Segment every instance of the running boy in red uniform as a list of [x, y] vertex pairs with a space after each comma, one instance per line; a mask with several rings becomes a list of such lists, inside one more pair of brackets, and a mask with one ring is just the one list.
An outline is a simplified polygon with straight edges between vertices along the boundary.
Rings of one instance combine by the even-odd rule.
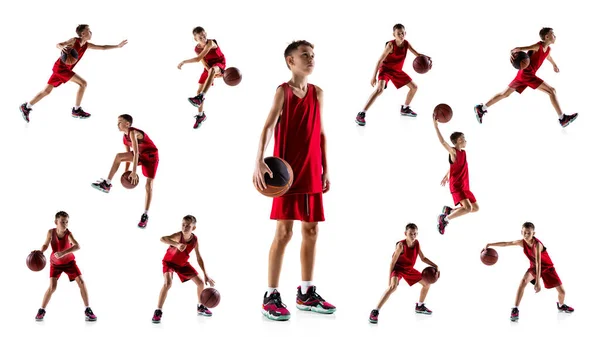
[[261, 134], [253, 179], [255, 187], [262, 189], [266, 187], [264, 177], [266, 173], [273, 175], [264, 161], [264, 152], [273, 133], [275, 137], [274, 144], [274, 155], [288, 162], [294, 172], [294, 181], [285, 196], [274, 198], [270, 218], [277, 221], [276, 233], [269, 252], [268, 289], [264, 296], [262, 311], [267, 318], [274, 320], [288, 320], [291, 314], [285, 307], [277, 290], [285, 249], [292, 236], [293, 220], [300, 220], [302, 225], [301, 263], [302, 283], [297, 289], [296, 303], [297, 309], [327, 314], [335, 312], [336, 308], [317, 294], [313, 281], [313, 275], [318, 227], [318, 223], [325, 220], [323, 205], [323, 193], [327, 192], [330, 186], [328, 172], [325, 130], [322, 125], [322, 115], [323, 93], [322, 89], [308, 82], [308, 76], [312, 73], [314, 65], [313, 44], [303, 40], [291, 43], [285, 50], [284, 54], [287, 65], [292, 73], [292, 79], [277, 88], [273, 104]]
[[206, 31], [201, 27], [196, 27], [193, 31], [194, 39], [197, 43], [195, 49], [196, 57], [182, 61], [178, 65], [179, 70], [184, 64], [189, 63], [202, 62], [205, 68], [199, 80], [199, 87], [196, 96], [187, 99], [194, 106], [198, 108], [198, 115], [195, 116], [196, 120], [194, 127], [196, 129], [206, 120], [206, 116], [203, 110], [203, 104], [207, 91], [213, 85], [214, 77], [222, 77], [226, 67], [226, 59], [219, 47], [216, 40], [208, 40]]
[[450, 191], [452, 195], [455, 206], [460, 204], [461, 206], [454, 209], [448, 206], [444, 206], [442, 212], [438, 217], [438, 232], [443, 235], [450, 220], [469, 213], [476, 212], [480, 209], [475, 197], [470, 189], [468, 166], [465, 149], [466, 145], [466, 140], [464, 134], [460, 132], [455, 132], [451, 134], [450, 139], [454, 147], [452, 147], [445, 141], [440, 132], [438, 126], [438, 122], [434, 114], [433, 120], [434, 126], [439, 140], [443, 147], [448, 151], [449, 155], [450, 169], [441, 182], [442, 187], [449, 181], [450, 185]]
[[571, 313], [575, 310], [564, 303], [565, 294], [565, 290], [550, 258], [546, 248], [539, 239], [535, 238], [535, 227], [533, 223], [529, 222], [524, 222], [521, 232], [523, 239], [513, 241], [490, 243], [486, 245], [486, 249], [493, 246], [503, 247], [508, 246], [519, 246], [523, 248], [523, 252], [530, 262], [530, 267], [526, 272], [518, 288], [514, 307], [512, 308], [510, 320], [515, 321], [519, 319], [519, 312], [518, 308], [524, 293], [525, 288], [530, 281], [534, 285], [534, 289], [537, 294], [541, 289], [540, 279], [542, 279], [546, 289], [550, 289], [555, 288], [558, 292], [558, 297], [557, 308], [560, 312]]
[[58, 43], [56, 47], [65, 53], [72, 48], [78, 53], [78, 60], [72, 65], [67, 65], [62, 62], [60, 58], [55, 62], [53, 69], [53, 73], [44, 89], [40, 92], [29, 102], [24, 103], [19, 107], [22, 115], [26, 122], [30, 121], [29, 116], [32, 110], [32, 106], [51, 93], [53, 89], [66, 82], [71, 81], [79, 85], [79, 89], [77, 93], [75, 105], [72, 110], [72, 117], [84, 119], [89, 118], [90, 114], [84, 111], [80, 106], [87, 84], [85, 80], [74, 72], [73, 69], [80, 60], [88, 48], [93, 49], [105, 50], [123, 47], [127, 43], [127, 39], [116, 45], [95, 45], [89, 42], [92, 36], [92, 33], [88, 25], [83, 24], [76, 27], [77, 38], [72, 38], [62, 43]]
[[[162, 309], [167, 296], [168, 291], [172, 285], [173, 273], [176, 273], [182, 283], [191, 280], [197, 285], [197, 293], [198, 297], [197, 314], [209, 317], [212, 316], [211, 311], [201, 303], [201, 294], [204, 289], [204, 284], [214, 286], [214, 282], [206, 273], [203, 260], [200, 254], [199, 250], [197, 237], [192, 233], [196, 227], [196, 218], [191, 215], [186, 215], [182, 221], [182, 231], [161, 238], [161, 242], [170, 245], [163, 259], [163, 274], [165, 282], [160, 292], [158, 303], [158, 307], [155, 311], [152, 320], [153, 323], [160, 323], [163, 314]], [[197, 261], [204, 274], [204, 281], [198, 276], [198, 272], [195, 269], [189, 262], [190, 255], [193, 250], [196, 254]]]
[[97, 318], [90, 307], [89, 302], [87, 289], [75, 260], [74, 252], [81, 248], [73, 235], [68, 229], [69, 216], [65, 211], [61, 211], [55, 214], [55, 222], [56, 228], [51, 229], [47, 232], [47, 236], [40, 252], [45, 252], [49, 246], [53, 249], [50, 258], [50, 285], [43, 298], [42, 304], [35, 318], [38, 321], [42, 321], [46, 313], [45, 309], [57, 287], [57, 282], [63, 272], [67, 275], [70, 281], [75, 281], [79, 287], [85, 307], [85, 316], [87, 321], [96, 321]]
[[133, 120], [132, 116], [125, 114], [118, 116], [118, 129], [124, 133], [123, 138], [123, 142], [127, 152], [117, 154], [108, 175], [108, 179], [102, 179], [91, 186], [103, 192], [108, 193], [112, 187], [111, 182], [119, 167], [122, 162], [126, 162], [125, 171], [128, 171], [130, 163], [133, 162], [133, 169], [129, 176], [129, 180], [134, 184], [138, 184], [139, 178], [137, 171], [137, 166], [141, 164], [143, 175], [147, 178], [146, 183], [146, 187], [145, 210], [138, 225], [141, 228], [146, 228], [148, 221], [148, 213], [152, 197], [153, 187], [153, 183], [157, 170], [159, 162], [159, 156], [158, 149], [148, 135], [142, 130], [132, 127]]
[[369, 321], [374, 324], [378, 324], [378, 318], [379, 312], [389, 297], [396, 289], [399, 283], [400, 279], [404, 278], [408, 285], [412, 287], [415, 283], [420, 283], [422, 287], [418, 303], [416, 303], [415, 312], [421, 314], [425, 314], [429, 315], [433, 312], [425, 306], [424, 302], [428, 292], [430, 284], [422, 280], [422, 276], [420, 272], [414, 268], [416, 262], [417, 256], [425, 263], [433, 267], [437, 270], [437, 275], [439, 278], [439, 271], [438, 266], [422, 254], [419, 241], [416, 238], [418, 234], [418, 227], [413, 223], [409, 223], [405, 228], [405, 239], [396, 243], [396, 248], [392, 257], [390, 272], [389, 286], [380, 300], [376, 308], [371, 311]]
[[393, 28], [393, 32], [394, 40], [387, 42], [384, 51], [378, 61], [371, 82], [372, 87], [377, 85], [375, 90], [369, 98], [363, 110], [357, 115], [355, 120], [357, 124], [363, 126], [366, 124], [365, 117], [367, 111], [387, 86], [388, 81], [391, 81], [394, 86], [398, 89], [406, 85], [409, 89], [405, 102], [400, 111], [403, 116], [415, 117], [418, 115], [410, 109], [410, 104], [418, 88], [409, 75], [402, 70], [405, 59], [408, 51], [412, 52], [415, 56], [421, 56], [405, 38], [405, 27], [401, 24], [396, 24]]
[[540, 30], [539, 35], [542, 41], [526, 47], [518, 47], [511, 50], [511, 61], [514, 60], [515, 53], [520, 52], [528, 52], [530, 56], [530, 64], [526, 69], [519, 70], [515, 78], [503, 92], [497, 94], [485, 104], [479, 104], [474, 107], [477, 120], [481, 125], [483, 115], [487, 113], [487, 109], [501, 100], [508, 97], [516, 91], [520, 94], [528, 87], [541, 90], [549, 95], [551, 102], [559, 117], [559, 122], [562, 127], [566, 127], [577, 118], [578, 114], [566, 115], [563, 113], [558, 101], [556, 94], [556, 90], [541, 79], [535, 75], [536, 73], [546, 59], [553, 65], [554, 71], [558, 73], [559, 69], [550, 55], [551, 50], [550, 45], [555, 43], [556, 37], [552, 28], [544, 28]]

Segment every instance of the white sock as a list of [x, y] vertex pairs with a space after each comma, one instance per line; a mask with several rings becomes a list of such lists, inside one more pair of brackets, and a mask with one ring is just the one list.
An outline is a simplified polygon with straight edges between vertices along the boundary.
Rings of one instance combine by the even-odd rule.
[[111, 184], [111, 180], [109, 179], [105, 179], [106, 182], [108, 182], [106, 183], [110, 185]]
[[147, 215], [148, 214], [148, 210], [145, 210], [144, 213], [145, 214]]
[[32, 108], [32, 105], [28, 102], [26, 105], [27, 108], [30, 109]]
[[562, 113], [559, 117], [560, 121], [561, 120], [565, 117], [564, 113]]
[[486, 104], [482, 104], [482, 109], [483, 111], [487, 111], [488, 108]]
[[302, 281], [301, 284], [301, 293], [305, 295], [309, 287], [313, 285], [312, 282], [313, 281]]
[[267, 297], [271, 295], [276, 289], [277, 288], [273, 288], [269, 287], [267, 289]]
[[423, 302], [418, 302], [417, 305], [420, 306], [424, 304]]
[[513, 306], [513, 309], [518, 309], [518, 306]]
[[158, 308], [155, 310], [158, 310], [162, 312], [162, 308]]
[[79, 106], [74, 106], [74, 109], [77, 110], [81, 107]]

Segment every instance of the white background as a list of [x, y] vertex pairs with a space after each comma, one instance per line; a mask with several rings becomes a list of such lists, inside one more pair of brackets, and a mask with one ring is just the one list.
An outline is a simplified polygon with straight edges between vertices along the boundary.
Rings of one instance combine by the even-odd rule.
[[[438, 334], [452, 331], [490, 335], [545, 333], [556, 336], [592, 328], [598, 296], [593, 275], [597, 273], [591, 256], [598, 232], [596, 164], [598, 113], [595, 108], [598, 77], [595, 15], [587, 1], [533, 1], [426, 2], [381, 1], [343, 6], [329, 2], [202, 1], [137, 3], [121, 1], [58, 3], [50, 1], [17, 1], [0, 14], [4, 43], [0, 132], [2, 159], [3, 269], [0, 288], [2, 329], [23, 335], [102, 335], [119, 332], [149, 335], [189, 333], [221, 336], [232, 333], [274, 336], [357, 332], [362, 335]], [[320, 294], [339, 308], [331, 317], [295, 310], [295, 290], [300, 281], [298, 226], [286, 254], [279, 289], [293, 316], [289, 322], [270, 322], [261, 316], [260, 307], [267, 280], [267, 260], [275, 223], [269, 219], [271, 201], [254, 191], [251, 179], [259, 136], [277, 86], [291, 77], [282, 57], [286, 45], [297, 38], [315, 43], [316, 67], [310, 81], [323, 87], [332, 190], [325, 197], [326, 222], [321, 225], [315, 279]], [[195, 316], [196, 292], [191, 282], [182, 286], [176, 277], [165, 305], [162, 325], [150, 322], [163, 281], [161, 260], [167, 248], [158, 238], [179, 230], [181, 217], [189, 213], [197, 216], [201, 253], [223, 299], [210, 319]], [[124, 150], [115, 122], [119, 114], [132, 113], [135, 126], [147, 132], [160, 149], [160, 161], [147, 230], [136, 228], [143, 209], [144, 189], [124, 190], [117, 182], [108, 196], [89, 187], [91, 183], [107, 174], [115, 154]], [[58, 209], [70, 213], [70, 228], [82, 247], [76, 254], [98, 322], [85, 324], [78, 287], [62, 276], [42, 324], [33, 320], [48, 284], [48, 268], [35, 274], [25, 267], [25, 256], [40, 247]], [[528, 286], [521, 307], [521, 321], [515, 325], [508, 320], [516, 289], [529, 263], [519, 248], [499, 248], [499, 262], [491, 268], [480, 263], [479, 252], [487, 242], [519, 239], [522, 222], [533, 221], [566, 287], [566, 303], [577, 309], [573, 315], [556, 314], [556, 291], [543, 289], [538, 295]], [[471, 108], [505, 88], [516, 73], [508, 61], [510, 48], [537, 43], [540, 28], [554, 27], [557, 38], [551, 54], [562, 71], [556, 75], [547, 61], [537, 74], [555, 88], [566, 113], [579, 112], [580, 118], [563, 131], [546, 94], [529, 89], [493, 106], [479, 126]], [[410, 54], [404, 68], [420, 87], [411, 106], [420, 115], [414, 120], [398, 115], [408, 89], [395, 90], [391, 84], [367, 114], [367, 127], [359, 128], [352, 121], [372, 91], [369, 84], [375, 64], [398, 21], [406, 26], [407, 38], [418, 51], [433, 57], [433, 69], [424, 76], [414, 73]], [[431, 288], [426, 304], [434, 311], [431, 317], [416, 316], [413, 312], [420, 286], [409, 288], [404, 281], [381, 312], [378, 327], [366, 321], [387, 285], [390, 257], [407, 221], [417, 223], [424, 254], [439, 265], [443, 277]], [[436, 218], [443, 205], [453, 202], [447, 187], [438, 186], [448, 167], [447, 155], [437, 141], [430, 116], [438, 102], [451, 105], [455, 118], [440, 127], [446, 138], [456, 129], [466, 133], [471, 186], [482, 211], [454, 220], [443, 237], [436, 232]], [[129, 39], [123, 50], [88, 51], [74, 70], [90, 83], [81, 106], [93, 116], [84, 121], [69, 117], [78, 86], [68, 82], [34, 106], [29, 125], [23, 121], [17, 108], [44, 87], [59, 52], [54, 45], [71, 37], [78, 23], [90, 24], [94, 44], [114, 44]], [[228, 88], [220, 79], [208, 93], [205, 105], [208, 120], [199, 130], [192, 130], [195, 110], [185, 99], [196, 93], [201, 64], [175, 68], [180, 61], [195, 56], [192, 29], [199, 24], [219, 42], [229, 65], [242, 69], [242, 84]]]

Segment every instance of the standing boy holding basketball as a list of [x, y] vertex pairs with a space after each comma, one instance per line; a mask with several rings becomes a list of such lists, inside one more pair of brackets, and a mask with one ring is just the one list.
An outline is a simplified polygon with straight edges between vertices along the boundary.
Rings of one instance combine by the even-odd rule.
[[53, 69], [53, 73], [44, 89], [40, 92], [29, 102], [24, 103], [19, 107], [22, 115], [26, 122], [30, 121], [29, 116], [32, 110], [32, 106], [51, 93], [53, 89], [66, 82], [71, 81], [79, 85], [79, 89], [77, 93], [75, 105], [72, 110], [72, 117], [77, 118], [86, 119], [92, 116], [81, 108], [81, 103], [87, 83], [83, 78], [72, 71], [75, 66], [81, 59], [83, 55], [88, 48], [92, 49], [105, 50], [117, 48], [122, 48], [128, 41], [124, 40], [117, 45], [97, 45], [87, 42], [92, 38], [92, 33], [88, 25], [82, 24], [75, 29], [78, 37], [70, 39], [62, 43], [58, 43], [56, 47], [68, 55], [71, 49], [75, 50], [78, 56], [77, 61], [71, 65], [67, 65], [59, 58], [55, 63]]
[[442, 212], [438, 217], [438, 232], [443, 235], [450, 220], [469, 213], [477, 212], [479, 208], [477, 201], [470, 189], [468, 166], [465, 149], [466, 145], [466, 140], [464, 134], [460, 132], [455, 132], [451, 134], [450, 139], [454, 146], [452, 148], [444, 139], [439, 130], [437, 117], [434, 113], [433, 119], [433, 123], [439, 140], [443, 147], [448, 151], [449, 155], [450, 168], [448, 172], [442, 180], [441, 185], [444, 186], [448, 181], [455, 206], [460, 204], [461, 206], [454, 209], [444, 205]]
[[393, 28], [393, 32], [394, 40], [387, 42], [384, 50], [377, 63], [371, 82], [372, 87], [377, 85], [375, 90], [369, 98], [363, 110], [357, 114], [355, 121], [358, 125], [363, 126], [366, 124], [365, 117], [367, 111], [387, 86], [388, 81], [392, 81], [392, 84], [398, 89], [406, 85], [409, 89], [405, 102], [400, 111], [403, 116], [415, 117], [418, 115], [410, 109], [410, 104], [418, 88], [410, 76], [402, 70], [405, 59], [408, 51], [412, 52], [415, 56], [424, 56], [417, 52], [405, 38], [405, 27], [401, 24], [396, 24]]
[[277, 221], [275, 237], [272, 243], [269, 255], [268, 280], [268, 287], [263, 299], [262, 312], [268, 318], [274, 320], [288, 320], [291, 314], [285, 307], [277, 290], [285, 249], [291, 239], [294, 220], [300, 220], [302, 227], [301, 262], [302, 279], [301, 286], [297, 287], [296, 305], [298, 309], [327, 314], [335, 313], [336, 307], [325, 301], [317, 292], [312, 280], [315, 260], [318, 223], [325, 220], [323, 206], [323, 194], [329, 190], [330, 185], [328, 173], [325, 131], [322, 124], [323, 90], [308, 82], [308, 76], [312, 73], [314, 66], [313, 44], [302, 40], [291, 43], [285, 50], [284, 54], [287, 66], [292, 71], [292, 79], [277, 88], [273, 104], [261, 134], [253, 179], [255, 187], [262, 190], [266, 189], [265, 178], [266, 173], [274, 176], [264, 160], [264, 153], [274, 132], [274, 155], [288, 162], [292, 169], [294, 177], [293, 183], [285, 195], [274, 198], [270, 218]]
[[[204, 284], [214, 286], [214, 282], [206, 273], [203, 260], [200, 254], [197, 237], [192, 233], [196, 228], [196, 218], [191, 215], [186, 215], [182, 221], [182, 231], [161, 238], [161, 242], [170, 245], [163, 259], [163, 268], [164, 284], [160, 292], [158, 303], [158, 307], [155, 311], [152, 320], [153, 323], [160, 323], [162, 316], [162, 308], [166, 299], [168, 291], [172, 284], [173, 273], [175, 272], [182, 283], [191, 280], [197, 285], [197, 290], [198, 300], [197, 311], [198, 315], [210, 317], [212, 313], [201, 301], [201, 294], [204, 289]], [[190, 255], [193, 250], [196, 253], [197, 261], [204, 274], [204, 281], [199, 277], [198, 273], [195, 269], [189, 262]]]
[[132, 127], [133, 117], [127, 114], [123, 114], [118, 117], [118, 130], [124, 133], [123, 138], [123, 142], [127, 151], [117, 154], [108, 175], [108, 179], [102, 179], [91, 186], [103, 192], [108, 193], [112, 187], [111, 182], [119, 167], [122, 162], [126, 162], [125, 172], [129, 171], [129, 165], [133, 161], [133, 168], [131, 173], [129, 174], [128, 179], [133, 185], [137, 185], [139, 181], [139, 177], [137, 173], [137, 166], [141, 164], [143, 175], [147, 178], [145, 189], [146, 187], [145, 209], [138, 224], [139, 228], [146, 228], [148, 221], [148, 213], [152, 197], [153, 189], [153, 183], [159, 163], [159, 156], [158, 149], [148, 135], [142, 130]]
[[518, 47], [511, 50], [511, 63], [514, 59], [515, 53], [522, 52], [528, 52], [530, 56], [530, 63], [527, 68], [519, 70], [515, 78], [503, 92], [497, 94], [485, 104], [479, 104], [474, 107], [477, 120], [481, 125], [483, 116], [487, 113], [487, 109], [501, 100], [508, 97], [516, 91], [520, 94], [528, 87], [534, 89], [538, 89], [549, 95], [552, 104], [558, 115], [560, 124], [563, 128], [567, 126], [577, 118], [578, 114], [566, 115], [563, 113], [558, 101], [556, 94], [556, 90], [541, 79], [536, 76], [536, 73], [546, 59], [553, 65], [554, 71], [558, 73], [559, 69], [550, 54], [550, 45], [555, 43], [556, 37], [552, 28], [542, 28], [539, 33], [541, 41], [526, 47]]
[[226, 59], [219, 47], [216, 40], [208, 40], [206, 31], [201, 27], [196, 27], [193, 31], [194, 39], [197, 43], [195, 50], [197, 57], [185, 60], [178, 64], [178, 70], [185, 64], [188, 63], [202, 62], [205, 68], [200, 78], [198, 91], [196, 96], [187, 99], [194, 106], [198, 108], [198, 115], [195, 116], [196, 120], [194, 125], [194, 129], [198, 128], [207, 118], [203, 110], [203, 104], [207, 91], [213, 85], [214, 77], [221, 77], [226, 68]]
[[439, 277], [440, 273], [437, 265], [430, 260], [422, 253], [419, 242], [416, 238], [418, 234], [418, 227], [413, 223], [409, 223], [405, 228], [405, 239], [396, 243], [396, 248], [393, 254], [390, 268], [389, 279], [389, 287], [383, 295], [376, 308], [371, 311], [369, 321], [374, 324], [378, 323], [379, 312], [389, 297], [396, 289], [399, 283], [400, 279], [404, 278], [409, 287], [419, 282], [422, 286], [418, 304], [416, 302], [415, 312], [421, 314], [425, 314], [429, 315], [433, 313], [425, 306], [424, 302], [428, 292], [430, 284], [424, 281], [420, 272], [414, 268], [416, 262], [417, 256], [425, 263], [436, 269], [436, 278]]
[[70, 281], [75, 281], [79, 287], [80, 291], [85, 307], [85, 312], [86, 321], [96, 321], [97, 319], [89, 305], [89, 302], [87, 289], [75, 260], [74, 252], [80, 249], [80, 246], [68, 229], [69, 215], [63, 211], [58, 211], [55, 216], [55, 222], [56, 228], [51, 229], [47, 232], [47, 236], [41, 250], [42, 253], [46, 251], [50, 245], [52, 249], [52, 253], [50, 257], [50, 285], [43, 298], [42, 304], [35, 318], [38, 321], [42, 321], [46, 313], [45, 309], [57, 287], [57, 282], [63, 272], [67, 275]]
[[519, 319], [519, 310], [518, 308], [524, 293], [525, 288], [530, 281], [534, 286], [535, 293], [538, 293], [541, 289], [540, 279], [542, 279], [546, 289], [556, 288], [558, 295], [557, 309], [561, 312], [571, 313], [575, 310], [564, 303], [565, 294], [565, 290], [550, 258], [546, 248], [539, 239], [535, 238], [535, 227], [533, 223], [529, 222], [524, 222], [521, 232], [523, 239], [513, 241], [490, 243], [486, 245], [485, 249], [494, 246], [502, 247], [511, 246], [521, 246], [525, 255], [530, 261], [530, 267], [526, 272], [522, 279], [517, 291], [517, 295], [515, 301], [515, 306], [512, 308], [510, 320], [515, 321]]

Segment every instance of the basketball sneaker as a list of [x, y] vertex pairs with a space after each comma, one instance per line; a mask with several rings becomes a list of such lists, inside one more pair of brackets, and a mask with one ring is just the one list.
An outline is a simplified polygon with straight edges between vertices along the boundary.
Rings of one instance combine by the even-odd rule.
[[148, 217], [147, 213], [144, 213], [141, 217], [139, 224], [138, 222], [138, 227], [141, 228], [146, 228], [148, 221]]
[[447, 227], [448, 223], [448, 222], [446, 219], [446, 214], [440, 214], [438, 217], [438, 229], [439, 233], [443, 235], [445, 232], [445, 228]]
[[94, 315], [93, 311], [88, 306], [85, 311], [86, 321], [96, 321], [97, 319], [96, 315]]
[[449, 215], [453, 210], [452, 208], [448, 206], [444, 206], [442, 210], [442, 213], [446, 215]]
[[30, 122], [29, 115], [30, 114], [32, 110], [31, 108], [27, 108], [27, 103], [25, 103], [20, 106], [20, 110], [22, 114], [23, 119], [27, 122], [29, 123]]
[[416, 313], [430, 315], [432, 314], [432, 311], [427, 308], [424, 303], [420, 305], [417, 303], [416, 302], [415, 311]]
[[559, 121], [562, 127], [564, 128], [574, 121], [578, 116], [578, 113], [575, 113], [571, 115], [564, 115], [562, 119], [559, 119]]
[[197, 314], [200, 315], [208, 317], [211, 317], [212, 315], [212, 313], [206, 306], [202, 305], [198, 305], [197, 308]]
[[202, 113], [195, 116], [195, 118], [196, 120], [193, 128], [196, 129], [200, 127], [206, 119], [207, 118], [205, 113], [203, 111]]
[[72, 111], [72, 117], [76, 118], [85, 119], [89, 118], [91, 115], [83, 110], [80, 106], [78, 109], [73, 108]]
[[401, 115], [404, 116], [415, 117], [418, 115], [413, 111], [411, 110], [409, 106], [402, 106], [401, 109]]
[[355, 121], [358, 125], [363, 126], [366, 124], [365, 118], [366, 114], [365, 112], [359, 112], [356, 117], [355, 120]]
[[513, 308], [511, 312], [510, 320], [513, 321], [513, 322], [518, 320], [519, 318], [519, 312], [518, 308]]
[[153, 318], [152, 319], [152, 323], [159, 323], [161, 322], [162, 314], [162, 310], [158, 309], [157, 308], [154, 312]]
[[43, 321], [44, 317], [46, 313], [46, 311], [45, 310], [40, 308], [37, 313], [36, 318], [35, 316], [36, 321]]
[[299, 285], [297, 289], [297, 294], [296, 307], [301, 310], [307, 311], [311, 311], [324, 314], [331, 314], [336, 311], [336, 307], [324, 300], [316, 291], [316, 287], [312, 286], [308, 287], [306, 294], [301, 294], [301, 288]]
[[574, 309], [571, 307], [565, 304], [561, 305], [557, 302], [557, 310], [558, 308], [559, 312], [570, 313], [574, 312]]
[[487, 113], [487, 110], [483, 110], [483, 104], [479, 104], [474, 107], [476, 118], [479, 124], [482, 124], [482, 118], [485, 113]]
[[267, 298], [267, 292], [265, 292], [263, 301], [262, 310], [263, 315], [269, 319], [273, 320], [282, 321], [289, 320], [290, 316], [290, 312], [282, 302], [280, 294], [277, 290], [274, 290]]
[[202, 104], [205, 99], [204, 95], [205, 94], [201, 93], [200, 94], [194, 97], [188, 98], [188, 100], [193, 106], [198, 107]]
[[378, 319], [379, 311], [376, 309], [375, 309], [371, 311], [369, 319], [369, 322], [373, 324], [377, 324], [378, 323]]
[[91, 186], [100, 191], [107, 193], [109, 192], [112, 186], [112, 185], [108, 183], [105, 179], [102, 179], [92, 184], [93, 185]]

